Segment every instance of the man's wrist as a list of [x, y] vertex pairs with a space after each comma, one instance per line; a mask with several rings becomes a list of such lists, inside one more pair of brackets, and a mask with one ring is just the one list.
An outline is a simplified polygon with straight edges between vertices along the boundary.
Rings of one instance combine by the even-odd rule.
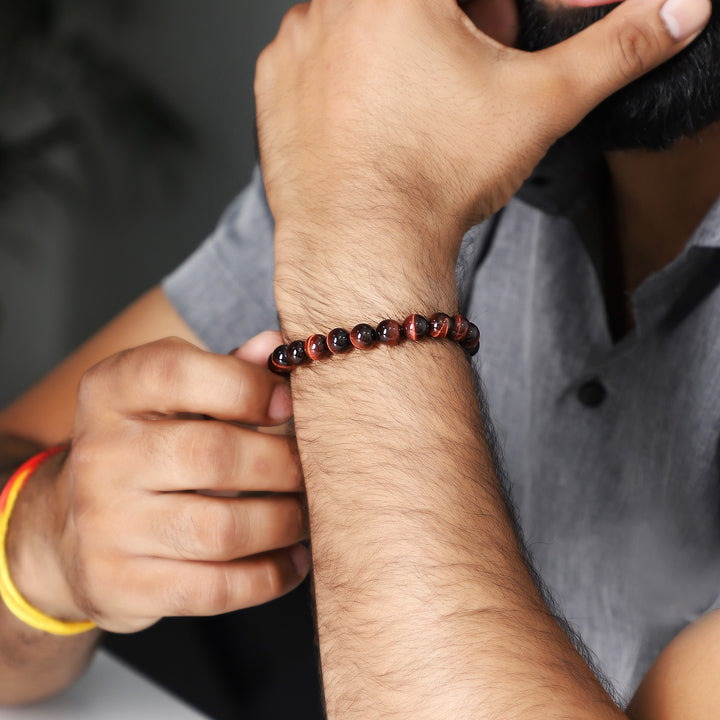
[[316, 332], [324, 333], [335, 327], [350, 328], [357, 323], [364, 322], [375, 325], [386, 318], [401, 321], [411, 313], [430, 315], [440, 311], [452, 314], [457, 311], [458, 303], [455, 275], [455, 260], [429, 261], [425, 255], [410, 248], [411, 252], [378, 251], [376, 247], [365, 248], [360, 244], [350, 249], [344, 256], [340, 253], [301, 262], [297, 259], [276, 262], [275, 279], [275, 297], [285, 339], [298, 339]]
[[73, 621], [86, 619], [76, 606], [66, 582], [59, 558], [59, 547], [64, 514], [61, 510], [58, 495], [54, 490], [57, 484], [57, 477], [63, 465], [66, 452], [62, 452], [48, 460], [35, 470], [21, 491], [10, 519], [6, 544], [9, 569], [14, 585], [29, 604], [44, 613], [62, 620]]

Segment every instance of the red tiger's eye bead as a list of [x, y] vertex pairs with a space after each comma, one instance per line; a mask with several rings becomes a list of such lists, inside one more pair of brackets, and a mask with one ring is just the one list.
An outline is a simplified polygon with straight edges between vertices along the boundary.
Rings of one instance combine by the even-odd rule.
[[333, 354], [339, 354], [344, 353], [351, 349], [352, 347], [348, 331], [342, 328], [335, 328], [328, 333], [327, 338], [327, 343], [328, 347]]
[[368, 349], [373, 347], [377, 340], [377, 335], [375, 330], [368, 324], [362, 323], [354, 326], [350, 333], [350, 340], [353, 346], [359, 349]]
[[291, 368], [288, 357], [287, 345], [279, 345], [268, 358], [268, 368], [273, 372], [277, 374], [284, 375], [290, 374], [292, 368]]
[[403, 327], [396, 321], [391, 319], [387, 319], [378, 324], [376, 332], [378, 341], [389, 346], [394, 346], [402, 339], [403, 333]]
[[310, 361], [310, 360], [305, 351], [305, 342], [301, 340], [298, 340], [291, 343], [287, 346], [288, 359], [291, 365], [295, 366], [304, 364]]
[[426, 336], [428, 331], [428, 321], [424, 316], [417, 314], [412, 314], [406, 318], [403, 325], [406, 336], [408, 340], [414, 341]]
[[478, 327], [474, 323], [469, 323], [468, 331], [466, 337], [460, 344], [467, 353], [472, 356], [479, 352], [480, 336]]
[[469, 321], [463, 316], [458, 314], [453, 317], [453, 328], [449, 335], [449, 338], [457, 342], [462, 342], [465, 338], [468, 332], [469, 326]]
[[443, 339], [448, 337], [453, 327], [453, 320], [447, 315], [443, 313], [437, 313], [432, 315], [428, 322], [428, 333], [430, 337], [437, 339]]
[[471, 345], [479, 340], [479, 330], [477, 326], [472, 322], [468, 322], [468, 330], [466, 335], [462, 342], [463, 345], [467, 344]]
[[465, 352], [471, 357], [475, 356], [479, 351], [479, 347], [480, 345], [479, 338], [478, 340], [473, 346], [464, 348]]
[[313, 360], [318, 360], [326, 358], [330, 355], [330, 351], [328, 347], [326, 337], [321, 334], [314, 334], [307, 339], [305, 345], [305, 351], [308, 357]]

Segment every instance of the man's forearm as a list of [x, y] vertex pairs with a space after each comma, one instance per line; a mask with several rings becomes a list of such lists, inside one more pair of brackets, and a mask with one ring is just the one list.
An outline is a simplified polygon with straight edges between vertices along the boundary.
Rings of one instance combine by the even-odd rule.
[[296, 371], [292, 380], [296, 425], [310, 508], [319, 634], [325, 692], [329, 718], [516, 718], [545, 720], [552, 717], [597, 718], [621, 715], [543, 603], [527, 569], [504, 504], [488, 448], [469, 365], [461, 350], [449, 343], [423, 342], [350, 355]]
[[[0, 705], [18, 704], [36, 701], [61, 691], [74, 681], [86, 666], [98, 641], [100, 633], [96, 631], [70, 637], [58, 637], [30, 628], [12, 615], [0, 600]], [[0, 490], [16, 467], [41, 449], [32, 441], [0, 435]], [[22, 491], [23, 502], [18, 502], [12, 518], [12, 523], [31, 523], [33, 519], [33, 505], [43, 501], [42, 486], [53, 469], [52, 465], [45, 468], [41, 467]], [[8, 549], [11, 561], [15, 555], [25, 555], [10, 542]], [[20, 588], [23, 584], [18, 578], [14, 578]]]

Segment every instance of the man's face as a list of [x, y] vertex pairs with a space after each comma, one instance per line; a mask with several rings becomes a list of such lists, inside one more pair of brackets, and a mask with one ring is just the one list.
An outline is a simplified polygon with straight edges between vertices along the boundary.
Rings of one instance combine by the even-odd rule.
[[[655, 150], [667, 148], [680, 138], [694, 135], [720, 118], [720, 23], [719, 0], [713, 0], [714, 12], [708, 25], [701, 35], [691, 46], [669, 61], [612, 96], [590, 114], [581, 127], [588, 135], [588, 141], [604, 150], [641, 148]], [[601, 18], [614, 8], [616, 4], [593, 7], [571, 7], [561, 4], [548, 5], [544, 0], [517, 0], [520, 26], [520, 47], [527, 50], [540, 50], [562, 41]]]

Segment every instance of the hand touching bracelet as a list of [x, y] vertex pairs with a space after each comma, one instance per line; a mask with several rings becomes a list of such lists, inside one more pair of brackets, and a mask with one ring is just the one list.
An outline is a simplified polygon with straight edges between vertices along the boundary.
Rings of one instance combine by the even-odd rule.
[[343, 354], [353, 349], [370, 349], [378, 344], [393, 346], [404, 340], [417, 341], [427, 337], [438, 340], [447, 339], [458, 343], [470, 357], [475, 355], [479, 348], [479, 329], [462, 315], [449, 316], [443, 313], [436, 313], [428, 319], [418, 314], [411, 314], [402, 323], [389, 319], [383, 320], [375, 328], [365, 323], [358, 324], [349, 331], [342, 328], [335, 328], [326, 335], [314, 334], [305, 340], [299, 340], [278, 346], [268, 358], [268, 368], [276, 374], [287, 375], [296, 367], [336, 355]]

